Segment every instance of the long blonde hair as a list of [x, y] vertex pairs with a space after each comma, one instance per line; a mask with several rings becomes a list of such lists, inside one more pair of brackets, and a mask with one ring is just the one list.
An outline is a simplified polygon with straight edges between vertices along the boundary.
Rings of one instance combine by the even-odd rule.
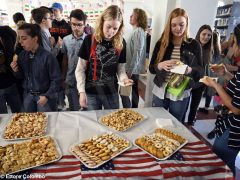
[[170, 41], [172, 41], [172, 39], [171, 24], [172, 19], [179, 16], [182, 16], [186, 18], [186, 28], [183, 36], [183, 40], [187, 40], [187, 39], [189, 36], [189, 29], [188, 25], [189, 23], [189, 19], [187, 14], [185, 10], [180, 8], [175, 8], [170, 14], [167, 22], [165, 26], [165, 28], [161, 37], [159, 41], [161, 42], [160, 50], [159, 50], [156, 62], [157, 63], [163, 60], [163, 57], [165, 53]]
[[103, 27], [104, 21], [111, 20], [118, 20], [121, 24], [116, 35], [113, 37], [112, 44], [114, 48], [119, 49], [121, 50], [123, 47], [123, 26], [124, 28], [123, 20], [123, 16], [121, 10], [118, 6], [114, 5], [111, 5], [103, 11], [103, 12], [100, 16], [96, 23], [94, 37], [95, 35], [95, 38], [98, 43], [102, 42], [102, 41], [104, 37], [103, 31]]

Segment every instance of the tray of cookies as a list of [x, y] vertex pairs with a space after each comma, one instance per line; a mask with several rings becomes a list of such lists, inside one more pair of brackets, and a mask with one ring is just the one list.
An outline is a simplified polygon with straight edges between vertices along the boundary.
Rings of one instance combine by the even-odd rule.
[[0, 175], [3, 175], [10, 174], [18, 172], [43, 165], [57, 161], [61, 159], [62, 155], [61, 151], [56, 141], [50, 136], [42, 136], [44, 137], [35, 138], [22, 142], [15, 143], [6, 145], [7, 146], [0, 146]]
[[135, 140], [134, 145], [135, 145], [156, 159], [161, 160], [165, 160], [167, 159], [185, 145], [186, 145], [188, 141], [186, 139], [179, 135], [169, 130], [161, 128], [157, 128], [154, 132], [154, 133], [148, 135], [144, 135], [140, 137]]
[[131, 128], [137, 124], [143, 121], [146, 117], [139, 113], [130, 109], [120, 109], [98, 119], [99, 123], [109, 128], [113, 129], [117, 131], [123, 132]]
[[16, 113], [11, 119], [4, 129], [2, 136], [4, 140], [13, 140], [28, 139], [28, 138], [44, 136], [46, 134], [47, 128], [47, 116], [45, 113], [41, 112], [37, 112], [35, 113]]
[[100, 166], [110, 160], [122, 153], [128, 149], [132, 146], [130, 142], [124, 138], [118, 135], [111, 132], [108, 132], [103, 134], [94, 136], [91, 138], [87, 140], [77, 144], [72, 145], [69, 150], [73, 155], [83, 163], [86, 167], [91, 168], [96, 168]]

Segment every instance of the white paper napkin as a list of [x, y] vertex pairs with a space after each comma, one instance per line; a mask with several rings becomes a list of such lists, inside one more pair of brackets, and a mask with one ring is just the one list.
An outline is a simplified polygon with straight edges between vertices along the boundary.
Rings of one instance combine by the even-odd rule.
[[174, 126], [172, 120], [170, 119], [161, 118], [157, 118], [156, 121], [157, 126], [160, 128], [167, 127], [165, 126], [172, 127]]
[[170, 70], [170, 72], [180, 74], [185, 74], [186, 70], [188, 65], [182, 64], [183, 65], [178, 65], [174, 67], [174, 68]]

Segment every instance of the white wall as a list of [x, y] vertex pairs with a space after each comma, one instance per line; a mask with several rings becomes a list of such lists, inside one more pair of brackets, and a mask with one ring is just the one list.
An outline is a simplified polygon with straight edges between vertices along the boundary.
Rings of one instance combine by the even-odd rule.
[[153, 16], [153, 10], [155, 3], [154, 5], [154, 0], [145, 0], [144, 2], [135, 0], [137, 1], [128, 1], [124, 2], [124, 10], [123, 8], [124, 14], [124, 23], [125, 27], [124, 34], [124, 38], [127, 40], [129, 36], [129, 32], [133, 31], [132, 30], [132, 26], [129, 24], [130, 18], [130, 17], [134, 8], [140, 8], [145, 10], [148, 16], [148, 18]]
[[181, 8], [185, 9], [187, 12], [190, 18], [190, 36], [194, 38], [200, 26], [207, 24], [211, 26], [212, 27], [214, 26], [214, 22], [217, 10], [217, 8], [218, 0], [181, 0], [180, 5], [181, 3]]

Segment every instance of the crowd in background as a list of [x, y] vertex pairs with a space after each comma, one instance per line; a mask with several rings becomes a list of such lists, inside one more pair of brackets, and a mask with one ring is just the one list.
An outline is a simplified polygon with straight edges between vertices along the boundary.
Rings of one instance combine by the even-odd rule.
[[[8, 26], [1, 26], [0, 33], [0, 113], [7, 113], [9, 105], [12, 112], [46, 112], [63, 110], [66, 105], [65, 100], [65, 95], [69, 103], [69, 111], [87, 110], [116, 109], [120, 107], [119, 98], [120, 96], [124, 108], [137, 108], [139, 101], [139, 89], [138, 84], [140, 74], [145, 72], [146, 59], [149, 55], [149, 46], [151, 37], [147, 32], [147, 16], [144, 10], [137, 8], [133, 9], [129, 22], [133, 26], [129, 38], [125, 41], [123, 34], [124, 25], [122, 10], [117, 6], [113, 5], [106, 8], [97, 21], [94, 29], [86, 24], [87, 17], [81, 9], [74, 9], [70, 14], [70, 22], [66, 22], [62, 17], [63, 9], [61, 3], [54, 3], [51, 8], [43, 6], [32, 10], [31, 23], [27, 23], [21, 13], [14, 14], [13, 19], [17, 26], [17, 33]], [[211, 132], [217, 135], [213, 148], [214, 152], [225, 161], [234, 173], [234, 161], [240, 148], [240, 74], [239, 70], [240, 62], [240, 23], [236, 26], [229, 40], [225, 42], [220, 42], [219, 34], [208, 25], [201, 25], [195, 38], [190, 38], [188, 30], [189, 24], [189, 18], [185, 9], [175, 8], [170, 14], [162, 34], [155, 46], [150, 61], [149, 72], [155, 75], [154, 82], [152, 107], [163, 107], [171, 113], [175, 118], [184, 124], [184, 119], [188, 119], [187, 123], [192, 126], [196, 118], [197, 110], [207, 114], [211, 101], [217, 107], [226, 107], [227, 114], [219, 114], [215, 129]], [[203, 94], [205, 98], [205, 107], [198, 108]], [[180, 73], [175, 72], [175, 67], [183, 65], [184, 71]], [[128, 95], [120, 93], [130, 87], [132, 91]], [[186, 113], [189, 106], [189, 114]], [[229, 151], [231, 155], [227, 157]]]

